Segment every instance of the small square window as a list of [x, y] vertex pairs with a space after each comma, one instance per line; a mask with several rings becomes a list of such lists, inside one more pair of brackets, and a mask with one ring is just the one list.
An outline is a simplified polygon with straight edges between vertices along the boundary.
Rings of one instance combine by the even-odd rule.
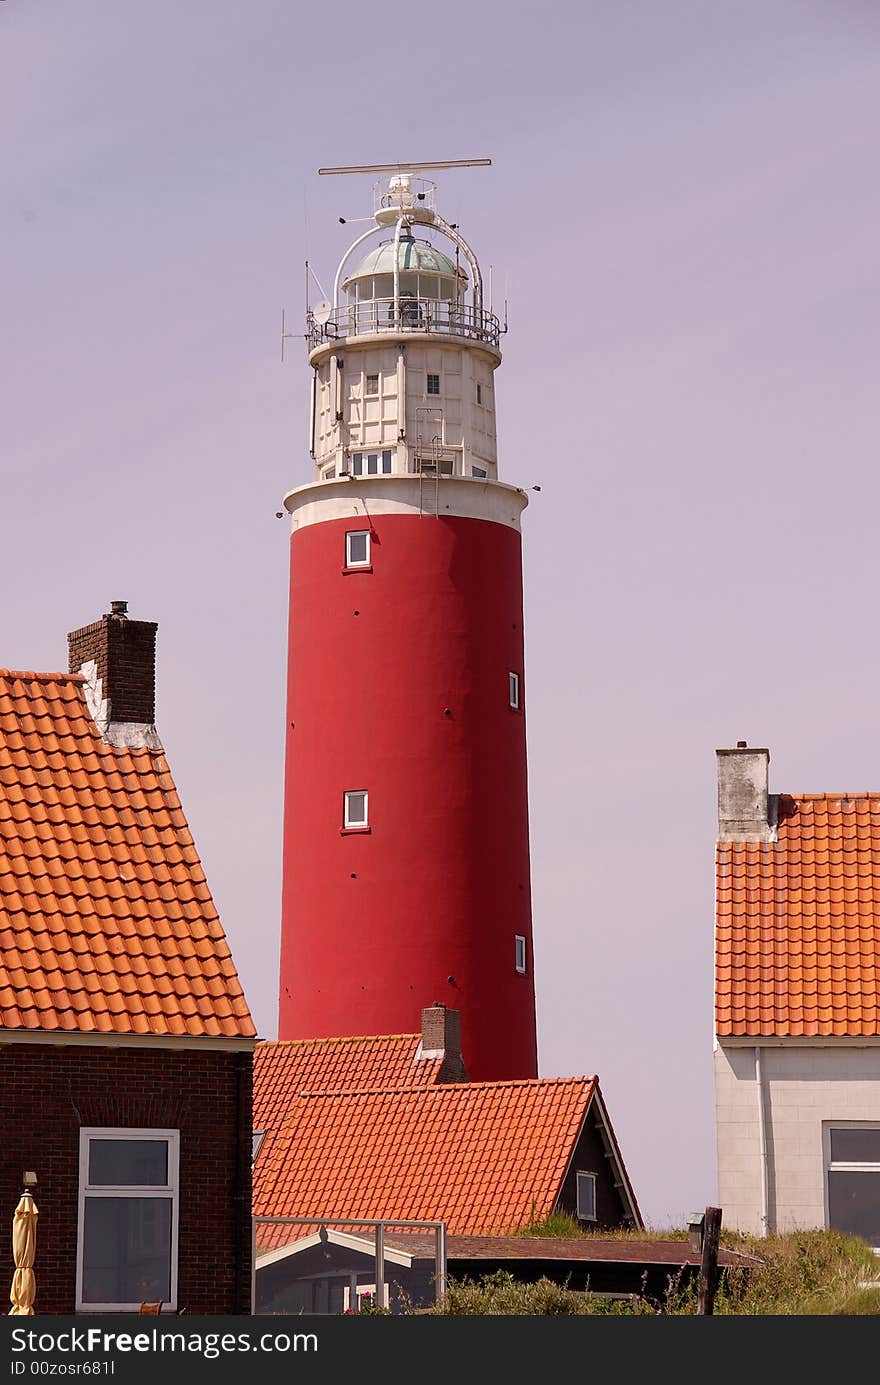
[[343, 826], [347, 828], [367, 827], [368, 823], [368, 791], [345, 791], [344, 796], [344, 805]]
[[476, 466], [472, 466], [472, 475], [479, 479], [487, 479], [487, 473], [486, 469]]
[[365, 393], [368, 395], [377, 395], [379, 392], [379, 376], [377, 372], [376, 374], [367, 374], [365, 378]]
[[576, 1178], [577, 1218], [583, 1220], [596, 1221], [596, 1175], [588, 1172], [577, 1171]]
[[521, 935], [515, 935], [515, 970], [522, 975], [526, 972], [526, 938]]
[[427, 395], [440, 395], [440, 378], [439, 374], [427, 373]]
[[478, 404], [482, 404], [482, 387], [481, 383], [476, 383], [476, 401]]
[[351, 531], [346, 533], [345, 540], [345, 563], [347, 567], [353, 567], [370, 565], [370, 535], [368, 531]]
[[514, 709], [519, 709], [520, 703], [520, 682], [518, 673], [513, 672], [509, 672], [509, 706]]

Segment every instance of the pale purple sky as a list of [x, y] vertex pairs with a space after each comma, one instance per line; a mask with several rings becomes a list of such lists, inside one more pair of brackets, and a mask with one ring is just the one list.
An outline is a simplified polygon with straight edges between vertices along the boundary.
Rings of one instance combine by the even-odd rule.
[[308, 479], [305, 357], [296, 340], [278, 364], [280, 307], [301, 331], [303, 260], [308, 253], [326, 285], [347, 238], [336, 218], [369, 213], [370, 178], [318, 179], [319, 165], [490, 155], [494, 167], [442, 176], [439, 199], [510, 297], [510, 329], [497, 382], [502, 477], [541, 488], [524, 516], [529, 765], [541, 1075], [598, 1073], [642, 1210], [654, 1225], [675, 1224], [716, 1197], [711, 1067], [715, 747], [741, 739], [770, 746], [773, 791], [880, 789], [877, 632], [878, 540], [880, 14], [871, 0], [590, 0], [525, 9], [501, 2], [395, 6], [216, 0], [7, 0], [0, 6], [1, 226], [0, 428], [5, 588], [0, 663], [18, 668], [66, 668], [66, 632], [127, 598], [132, 617], [159, 620], [158, 723], [261, 1035], [274, 1036], [278, 957], [288, 526], [274, 517], [284, 491]]

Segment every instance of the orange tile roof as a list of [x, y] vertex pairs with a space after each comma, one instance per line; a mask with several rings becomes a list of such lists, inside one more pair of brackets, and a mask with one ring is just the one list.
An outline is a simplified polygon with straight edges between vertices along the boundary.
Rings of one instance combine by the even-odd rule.
[[719, 843], [717, 849], [716, 928], [716, 1031], [718, 1036], [805, 1037], [832, 1036], [856, 1038], [880, 1034], [880, 794], [843, 795], [779, 796], [777, 843]]
[[156, 749], [116, 749], [102, 740], [86, 706], [81, 676], [0, 671], [0, 1028], [125, 1035], [251, 1037], [255, 1030], [164, 754]]
[[275, 1130], [281, 1127], [295, 1100], [305, 1092], [361, 1091], [434, 1084], [438, 1078], [442, 1059], [414, 1059], [421, 1039], [418, 1034], [336, 1038], [259, 1043], [254, 1052], [254, 1128], [260, 1130]]
[[[502, 1234], [552, 1211], [598, 1081], [595, 1077], [507, 1082], [452, 1084], [409, 1089], [304, 1096], [295, 1103], [284, 1130], [255, 1171], [254, 1210], [255, 1215], [444, 1220], [451, 1234]], [[290, 1240], [290, 1228], [259, 1227], [261, 1248]]]

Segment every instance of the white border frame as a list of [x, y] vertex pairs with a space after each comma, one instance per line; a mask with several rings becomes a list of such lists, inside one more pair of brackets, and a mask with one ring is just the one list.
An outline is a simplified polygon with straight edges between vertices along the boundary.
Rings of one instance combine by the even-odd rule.
[[[528, 941], [526, 935], [515, 935], [515, 970], [517, 974], [523, 975], [527, 973], [528, 965]], [[520, 951], [522, 952], [522, 966], [519, 962]], [[522, 944], [522, 948], [520, 949], [520, 944]]]
[[[880, 1120], [832, 1119], [822, 1121], [823, 1193], [825, 1230], [830, 1230], [830, 1195], [829, 1176], [832, 1171], [843, 1172], [859, 1172], [880, 1174], [880, 1161], [870, 1162], [831, 1161], [831, 1129], [857, 1129], [880, 1130]], [[880, 1254], [880, 1245], [874, 1245], [873, 1249]]]
[[[345, 567], [350, 568], [363, 568], [370, 565], [371, 557], [371, 541], [370, 530], [347, 530], [345, 534]], [[366, 557], [362, 560], [352, 560], [350, 539], [356, 536], [366, 538]]]
[[[343, 827], [347, 829], [362, 829], [369, 826], [369, 820], [368, 789], [343, 791]], [[364, 801], [364, 815], [363, 820], [351, 820], [349, 809], [349, 800], [351, 795], [363, 795]]]
[[[592, 1222], [598, 1222], [597, 1209], [597, 1174], [590, 1170], [576, 1170], [575, 1198], [576, 1214], [576, 1220]], [[589, 1178], [592, 1182], [592, 1198], [593, 1210], [591, 1216], [584, 1216], [580, 1214], [579, 1182], [580, 1178]]]
[[[141, 1198], [172, 1198], [170, 1280], [170, 1299], [162, 1302], [162, 1310], [177, 1311], [180, 1188], [179, 1171], [180, 1133], [178, 1129], [150, 1129], [126, 1127], [81, 1127], [80, 1134], [76, 1269], [76, 1313], [100, 1313], [139, 1312], [140, 1303], [104, 1303], [84, 1302], [82, 1296], [84, 1237], [84, 1214], [86, 1198], [131, 1196]], [[88, 1183], [89, 1142], [93, 1139], [166, 1141], [168, 1151], [168, 1184], [145, 1187], [134, 1185], [97, 1185], [93, 1188]]]

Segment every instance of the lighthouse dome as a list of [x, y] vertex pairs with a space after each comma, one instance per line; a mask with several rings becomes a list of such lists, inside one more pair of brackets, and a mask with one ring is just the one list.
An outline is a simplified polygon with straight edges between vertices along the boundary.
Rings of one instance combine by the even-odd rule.
[[[416, 239], [411, 236], [402, 235], [398, 244], [398, 264], [400, 272], [421, 272], [453, 278], [461, 278], [462, 274], [451, 259], [430, 242]], [[394, 242], [388, 241], [371, 250], [347, 277], [346, 286], [353, 280], [374, 274], [394, 274]]]

